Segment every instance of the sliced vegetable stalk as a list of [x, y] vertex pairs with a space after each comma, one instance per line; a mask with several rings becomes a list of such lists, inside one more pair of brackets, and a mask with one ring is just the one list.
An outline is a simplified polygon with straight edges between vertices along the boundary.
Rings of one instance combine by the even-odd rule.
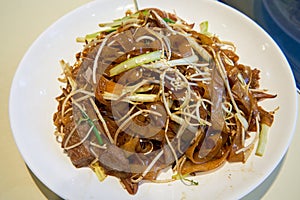
[[91, 164], [91, 167], [97, 176], [99, 181], [100, 181], [102, 182], [107, 176], [105, 173], [104, 169], [100, 166], [98, 162], [94, 162], [96, 163]]
[[125, 17], [114, 20], [113, 21], [113, 22], [104, 23], [100, 23], [99, 26], [100, 27], [118, 27], [125, 23], [129, 20], [136, 19], [138, 18], [140, 13], [142, 13], [144, 15], [148, 15], [149, 13], [150, 12], [146, 10], [142, 12], [137, 12]]
[[97, 38], [97, 36], [104, 32], [110, 33], [111, 32], [116, 31], [118, 27], [105, 27], [105, 28], [101, 30], [94, 33], [88, 34], [84, 37], [78, 37], [76, 38], [76, 42], [87, 42], [85, 41], [89, 42]]
[[261, 130], [259, 136], [258, 146], [257, 147], [256, 152], [255, 154], [259, 156], [263, 156], [265, 151], [266, 146], [268, 138], [268, 132], [270, 127], [267, 125], [263, 123], [261, 125]]
[[203, 35], [211, 36], [212, 35], [208, 30], [208, 21], [204, 21], [200, 23], [200, 33], [205, 34]]
[[111, 77], [119, 74], [130, 69], [134, 68], [147, 63], [153, 62], [162, 58], [162, 53], [159, 49], [159, 51], [156, 51], [140, 55], [129, 59], [119, 64], [112, 68], [109, 72]]
[[[99, 26], [99, 27], [103, 28], [103, 29], [94, 33], [88, 34], [84, 37], [77, 37], [76, 40], [78, 42], [89, 42], [96, 38], [99, 35], [104, 32], [105, 32], [109, 33], [117, 30], [122, 24], [127, 23], [130, 21], [133, 23], [138, 20], [139, 12], [137, 12], [135, 13], [124, 17], [119, 19], [113, 20], [113, 22], [104, 23], [100, 23]], [[145, 15], [149, 14], [148, 10], [141, 13]]]
[[103, 98], [107, 100], [112, 100], [116, 101], [120, 99], [122, 101], [142, 102], [153, 102], [157, 101], [158, 98], [156, 94], [134, 94], [127, 96], [126, 96], [122, 98], [122, 96], [112, 93], [106, 92], [103, 93]]

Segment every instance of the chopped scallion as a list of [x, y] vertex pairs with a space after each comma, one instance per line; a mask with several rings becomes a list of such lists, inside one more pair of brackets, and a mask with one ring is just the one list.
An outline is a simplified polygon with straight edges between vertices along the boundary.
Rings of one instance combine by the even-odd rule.
[[99, 144], [102, 145], [103, 145], [103, 141], [101, 137], [100, 133], [96, 127], [93, 121], [88, 117], [87, 113], [86, 113], [82, 110], [81, 109], [82, 116], [83, 114], [84, 119], [86, 119], [90, 126], [93, 127], [93, 131], [97, 139]]
[[175, 21], [169, 18], [163, 18], [164, 21], [168, 23], [175, 24]]
[[178, 173], [176, 175], [175, 173], [172, 177], [172, 179], [186, 181], [190, 183], [192, 185], [198, 185], [199, 183], [198, 182], [191, 179], [185, 178], [189, 175], [188, 174], [182, 175]]

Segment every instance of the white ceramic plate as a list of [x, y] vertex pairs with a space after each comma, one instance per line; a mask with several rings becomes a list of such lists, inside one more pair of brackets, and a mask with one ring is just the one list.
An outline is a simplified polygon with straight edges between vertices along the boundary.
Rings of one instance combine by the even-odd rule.
[[215, 172], [197, 177], [200, 185], [193, 187], [185, 186], [179, 181], [168, 184], [143, 184], [135, 196], [128, 195], [115, 178], [109, 178], [100, 183], [90, 169], [75, 169], [69, 159], [63, 152], [53, 135], [54, 129], [52, 122], [52, 117], [57, 105], [54, 98], [61, 93], [57, 79], [61, 72], [59, 60], [63, 59], [67, 60], [72, 64], [75, 59], [74, 55], [83, 47], [75, 42], [75, 38], [96, 31], [98, 22], [105, 22], [122, 16], [128, 8], [133, 9], [134, 7], [131, 1], [127, 0], [118, 1], [100, 0], [85, 5], [68, 14], [49, 27], [32, 45], [23, 58], [15, 75], [11, 90], [9, 110], [10, 114], [11, 125], [16, 143], [26, 163], [37, 177], [48, 187], [63, 198], [68, 199], [98, 199], [103, 196], [112, 199], [193, 199], [197, 198], [206, 199], [237, 199], [249, 193], [267, 177], [277, 165], [285, 153], [293, 136], [296, 120], [296, 89], [290, 68], [284, 56], [278, 47], [268, 35], [252, 21], [240, 13], [216, 1], [204, 0], [192, 0], [178, 1], [168, 0], [160, 1], [154, 0], [140, 1], [140, 8], [149, 7], [158, 7], [165, 10], [174, 11], [181, 17], [197, 24], [205, 20], [209, 21], [209, 30], [219, 35], [222, 39], [232, 41], [236, 44], [240, 58], [240, 62], [261, 69], [262, 87], [269, 88], [270, 92], [278, 94], [277, 98], [264, 103], [265, 108], [269, 109], [280, 108], [276, 115], [274, 124], [270, 132], [267, 150], [263, 158], [252, 155], [246, 164], [227, 164]]

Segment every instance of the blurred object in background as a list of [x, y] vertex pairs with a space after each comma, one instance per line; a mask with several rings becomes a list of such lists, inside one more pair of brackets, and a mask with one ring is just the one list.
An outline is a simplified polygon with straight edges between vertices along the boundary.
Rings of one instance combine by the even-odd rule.
[[229, 5], [232, 7], [237, 8], [235, 9], [239, 10], [248, 16], [253, 19], [253, 9], [254, 1], [257, 1], [255, 0], [219, 0], [219, 1]]
[[293, 71], [297, 86], [298, 90], [300, 89], [300, 0], [220, 0], [220, 1], [233, 7], [242, 12], [251, 18], [267, 31], [271, 37], [275, 40], [282, 50], [286, 56], [288, 60]]

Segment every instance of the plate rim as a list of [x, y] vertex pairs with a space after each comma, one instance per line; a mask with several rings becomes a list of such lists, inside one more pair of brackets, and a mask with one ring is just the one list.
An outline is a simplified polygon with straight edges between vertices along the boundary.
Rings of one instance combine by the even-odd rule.
[[[10, 121], [11, 129], [13, 133], [14, 140], [25, 162], [32, 172], [48, 187], [54, 192], [57, 194], [48, 184], [45, 184], [45, 181], [37, 171], [37, 169], [33, 169], [34, 167], [30, 165], [30, 162], [29, 162], [27, 157], [25, 156], [20, 148], [20, 146], [18, 138], [16, 138], [15, 129], [13, 123], [11, 123], [13, 114], [12, 116], [13, 109], [12, 104], [13, 100], [11, 99], [15, 96], [14, 95], [13, 89], [17, 83], [16, 84], [16, 79], [21, 70], [22, 64], [26, 59], [29, 53], [34, 47], [38, 42], [47, 32], [58, 24], [58, 23], [74, 13], [82, 9], [87, 6], [93, 6], [91, 5], [96, 4], [99, 2], [93, 1], [85, 4], [67, 13], [61, 17], [53, 23], [39, 35], [27, 50], [20, 62], [14, 75], [14, 77], [11, 85], [9, 99], [9, 117]], [[274, 165], [272, 170], [268, 173], [264, 179], [259, 182], [259, 184], [252, 188], [251, 187], [252, 190], [247, 192], [246, 194], [242, 194], [243, 196], [252, 191], [257, 186], [262, 183], [265, 178], [269, 176], [279, 163], [283, 157], [285, 155], [290, 144], [294, 134], [296, 126], [297, 118], [298, 113], [296, 113], [295, 119], [294, 121], [293, 132], [290, 136], [288, 144], [285, 149], [277, 163]], [[295, 97], [294, 102], [296, 110], [298, 106], [296, 102], [297, 102], [297, 99], [296, 84], [294, 80]], [[274, 44], [278, 47], [278, 46], [274, 40], [263, 30], [265, 34], [266, 35], [272, 40]], [[285, 56], [284, 55], [281, 50], [280, 51], [284, 58], [286, 63], [288, 64], [288, 63]], [[204, 0], [202, 1], [209, 2], [214, 2], [215, 4], [215, 1]], [[234, 12], [239, 12], [237, 11], [230, 7], [230, 9], [234, 10]], [[290, 75], [293, 76], [291, 70], [290, 71]], [[223, 4], [221, 3], [216, 1], [218, 5], [219, 4]], [[257, 27], [262, 28], [255, 23]], [[253, 22], [251, 19], [250, 20]]]

